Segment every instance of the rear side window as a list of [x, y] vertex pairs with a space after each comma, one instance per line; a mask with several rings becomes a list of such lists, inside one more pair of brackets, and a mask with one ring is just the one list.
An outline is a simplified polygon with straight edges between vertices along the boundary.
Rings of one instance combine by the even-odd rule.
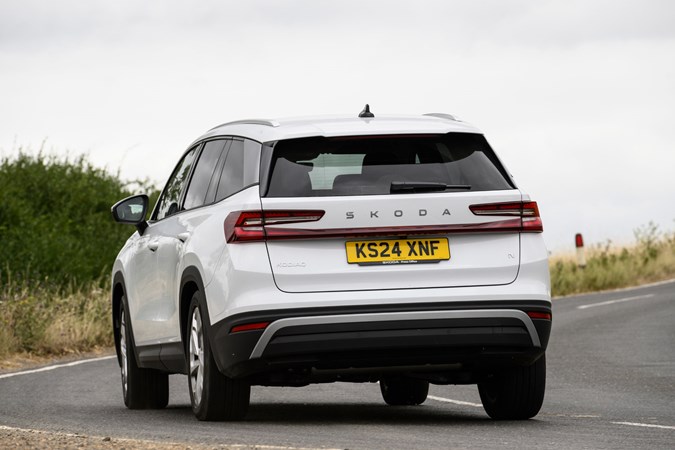
[[227, 154], [218, 183], [215, 201], [219, 201], [232, 195], [254, 184], [258, 183], [258, 178], [261, 148], [260, 143], [246, 139], [233, 139]]
[[318, 137], [279, 141], [274, 148], [266, 197], [291, 197], [369, 195], [377, 195], [403, 192], [402, 188], [415, 187], [404, 192], [426, 192], [459, 189], [466, 191], [502, 190], [514, 188], [504, 170], [483, 136], [479, 134], [461, 133], [451, 133], [443, 135], [392, 136], [367, 136], [328, 138]]

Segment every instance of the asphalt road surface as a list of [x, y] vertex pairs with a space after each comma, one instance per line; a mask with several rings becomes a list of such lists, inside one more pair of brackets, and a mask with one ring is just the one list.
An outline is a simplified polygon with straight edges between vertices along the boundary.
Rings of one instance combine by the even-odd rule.
[[190, 409], [186, 376], [171, 376], [171, 399], [168, 409], [157, 411], [129, 411], [123, 406], [118, 366], [114, 359], [101, 359], [44, 371], [0, 376], [0, 426], [114, 437], [210, 444], [246, 444], [318, 448], [380, 449], [406, 448], [675, 448], [675, 281], [657, 285], [608, 293], [554, 299], [553, 333], [547, 354], [548, 372], [546, 399], [540, 415], [529, 421], [497, 422], [490, 420], [484, 412], [475, 386], [432, 386], [429, 399], [419, 407], [388, 407], [382, 402], [377, 384], [356, 384], [338, 383], [297, 388], [273, 388], [253, 387], [251, 405], [246, 421], [234, 423], [204, 423], [196, 421]]

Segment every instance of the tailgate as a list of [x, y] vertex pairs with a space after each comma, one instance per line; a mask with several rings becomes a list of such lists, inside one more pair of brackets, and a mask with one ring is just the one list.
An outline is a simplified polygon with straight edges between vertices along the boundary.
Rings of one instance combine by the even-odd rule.
[[[278, 287], [286, 292], [307, 292], [447, 287], [507, 284], [516, 278], [519, 266], [519, 232], [492, 232], [489, 224], [504, 221], [503, 217], [476, 216], [468, 209], [471, 204], [518, 202], [522, 199], [518, 190], [508, 191], [403, 195], [306, 198], [262, 198], [263, 210], [322, 210], [326, 213], [319, 221], [300, 224], [308, 233], [308, 237], [289, 240], [267, 241], [267, 248], [274, 277]], [[273, 226], [279, 228], [298, 229], [298, 224]]]

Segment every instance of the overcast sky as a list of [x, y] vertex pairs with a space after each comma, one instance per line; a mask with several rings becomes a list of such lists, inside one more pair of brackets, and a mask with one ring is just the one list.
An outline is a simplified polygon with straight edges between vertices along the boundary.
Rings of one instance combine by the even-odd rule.
[[47, 152], [74, 155], [86, 153], [94, 163], [130, 179], [148, 177], [162, 185], [188, 143], [218, 123], [245, 118], [344, 113], [356, 115], [367, 101], [375, 114], [442, 112], [454, 114], [482, 129], [519, 184], [540, 204], [548, 247], [557, 251], [573, 248], [574, 233], [583, 232], [587, 242], [631, 242], [634, 228], [653, 220], [664, 230], [675, 230], [675, 2], [667, 0], [613, 1], [572, 0], [472, 1], [237, 1], [18, 1], [0, 0], [0, 156], [16, 155], [21, 147], [35, 153], [45, 140]]

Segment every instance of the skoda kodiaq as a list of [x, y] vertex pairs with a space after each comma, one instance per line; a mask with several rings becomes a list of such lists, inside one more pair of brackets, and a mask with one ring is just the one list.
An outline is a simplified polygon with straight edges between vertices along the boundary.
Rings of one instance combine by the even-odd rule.
[[366, 108], [359, 116], [237, 121], [215, 127], [191, 143], [180, 159], [147, 220], [148, 197], [140, 194], [118, 202], [111, 211], [117, 222], [136, 224], [137, 231], [129, 238], [114, 263], [112, 290], [113, 324], [125, 404], [130, 408], [162, 408], [168, 404], [168, 374], [187, 374], [192, 408], [199, 420], [235, 420], [246, 415], [252, 385], [297, 386], [328, 382], [378, 382], [385, 403], [392, 405], [418, 405], [426, 400], [429, 384], [477, 384], [486, 413], [494, 419], [527, 419], [537, 414], [544, 398], [546, 349], [551, 327], [550, 282], [538, 205], [520, 189], [479, 130], [449, 115], [375, 116]]

